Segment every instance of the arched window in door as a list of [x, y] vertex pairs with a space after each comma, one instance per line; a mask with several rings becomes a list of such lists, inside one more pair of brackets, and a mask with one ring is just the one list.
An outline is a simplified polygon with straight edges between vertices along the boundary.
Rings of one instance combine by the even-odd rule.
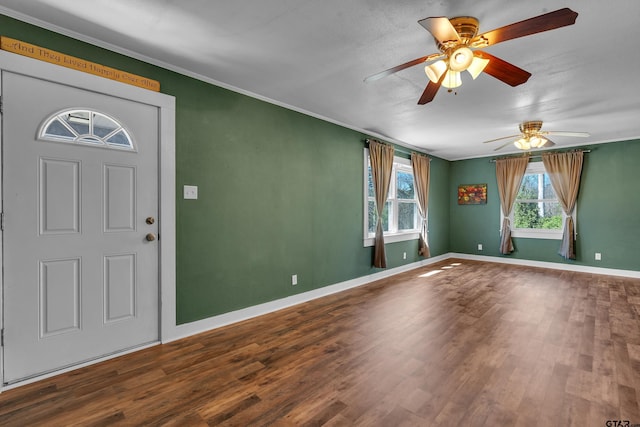
[[55, 114], [44, 121], [39, 133], [39, 139], [53, 141], [75, 143], [106, 148], [130, 150], [134, 151], [135, 149], [132, 139], [122, 124], [108, 115], [95, 111], [84, 109], [70, 109]]

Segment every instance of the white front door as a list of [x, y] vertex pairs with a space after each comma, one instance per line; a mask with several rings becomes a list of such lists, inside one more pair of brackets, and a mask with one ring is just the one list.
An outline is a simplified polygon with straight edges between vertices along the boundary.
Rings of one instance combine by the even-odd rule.
[[[159, 340], [158, 240], [152, 240], [158, 232], [158, 107], [6, 71], [2, 71], [3, 129], [3, 164], [2, 173], [4, 224], [3, 242], [4, 288], [4, 382], [7, 384]], [[92, 130], [103, 136], [114, 129], [98, 130], [99, 124], [109, 123], [105, 116], [121, 124], [132, 142], [132, 147], [93, 143], [91, 135], [78, 142], [71, 141], [74, 135], [90, 135]], [[80, 113], [62, 117], [61, 133], [71, 130], [67, 140], [53, 141], [39, 137], [41, 126], [49, 118], [74, 108]]]

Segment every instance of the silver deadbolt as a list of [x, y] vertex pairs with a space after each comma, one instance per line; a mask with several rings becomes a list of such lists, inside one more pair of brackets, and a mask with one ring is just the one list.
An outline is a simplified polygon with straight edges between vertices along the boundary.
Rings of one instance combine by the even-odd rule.
[[150, 225], [154, 224], [155, 220], [153, 217], [147, 217], [145, 221], [147, 225], [148, 224]]

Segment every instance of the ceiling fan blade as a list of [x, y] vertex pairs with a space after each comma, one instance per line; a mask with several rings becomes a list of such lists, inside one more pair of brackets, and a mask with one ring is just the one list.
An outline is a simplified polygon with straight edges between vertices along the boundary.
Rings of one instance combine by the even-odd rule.
[[486, 32], [475, 37], [473, 41], [485, 41], [487, 46], [496, 44], [505, 41], [542, 32], [574, 24], [578, 15], [578, 13], [568, 8], [564, 8], [558, 10], [534, 17], [502, 27]]
[[441, 83], [434, 83], [430, 80], [418, 102], [418, 105], [423, 105], [432, 101], [440, 87]]
[[544, 138], [548, 140], [547, 141], [544, 145], [541, 146], [541, 148], [549, 148], [557, 144], [547, 138]]
[[424, 27], [428, 31], [429, 31], [436, 40], [441, 43], [448, 42], [460, 42], [461, 40], [457, 32], [447, 17], [429, 17], [418, 21], [418, 23]]
[[518, 134], [517, 135], [513, 135], [494, 139], [481, 142], [484, 144], [489, 143], [490, 143], [506, 139], [509, 139], [519, 137], [522, 135]]
[[438, 59], [444, 56], [442, 53], [434, 53], [402, 64], [383, 71], [369, 76], [364, 79], [365, 82], [369, 82], [377, 80], [397, 72], [416, 65], [433, 60]]
[[587, 132], [581, 132], [561, 131], [544, 131], [544, 134], [551, 135], [563, 136], [572, 137], [588, 137], [591, 135]]
[[502, 145], [494, 149], [494, 151], [498, 151], [508, 146], [509, 145], [513, 144], [513, 141], [509, 141], [509, 142]]
[[501, 81], [514, 87], [524, 83], [528, 80], [531, 75], [532, 74], [516, 66], [490, 54], [484, 51], [477, 51], [473, 53], [480, 58], [489, 59], [489, 62], [483, 71], [488, 74]]
[[437, 83], [430, 81], [429, 82], [419, 100], [417, 105], [423, 105], [432, 101], [437, 93], [447, 73], [442, 73]]

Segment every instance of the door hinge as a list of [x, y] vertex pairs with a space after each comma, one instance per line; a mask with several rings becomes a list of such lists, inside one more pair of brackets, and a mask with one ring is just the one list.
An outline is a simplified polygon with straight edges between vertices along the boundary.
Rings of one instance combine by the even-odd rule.
[[4, 212], [1, 212], [0, 215], [0, 230], [3, 231], [4, 231], [5, 225], [5, 217]]
[[0, 331], [0, 347], [4, 347], [4, 329], [3, 327]]
[[0, 114], [4, 113], [3, 112], [3, 100], [1, 95], [0, 97]]

